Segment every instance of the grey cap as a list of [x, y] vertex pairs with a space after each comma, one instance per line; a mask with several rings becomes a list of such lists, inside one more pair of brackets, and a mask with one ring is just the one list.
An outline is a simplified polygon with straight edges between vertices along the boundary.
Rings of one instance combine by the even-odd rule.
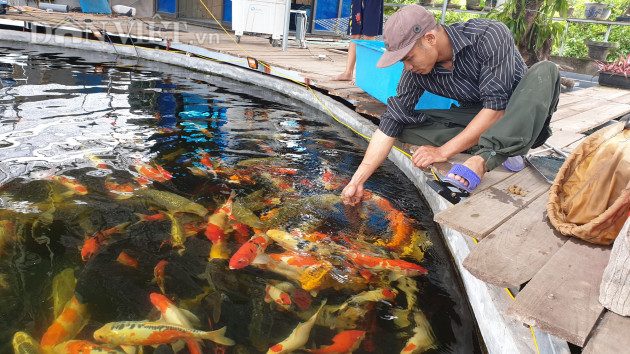
[[385, 25], [383, 36], [386, 50], [377, 63], [377, 68], [382, 68], [390, 66], [398, 62], [409, 53], [416, 41], [430, 31], [439, 25], [433, 14], [420, 5], [407, 5], [390, 16]]

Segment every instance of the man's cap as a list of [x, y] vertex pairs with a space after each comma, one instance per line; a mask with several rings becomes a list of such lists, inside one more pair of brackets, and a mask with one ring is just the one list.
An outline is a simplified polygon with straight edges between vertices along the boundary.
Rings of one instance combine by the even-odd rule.
[[423, 36], [429, 31], [437, 27], [438, 23], [433, 14], [420, 5], [407, 5], [390, 16], [385, 25], [383, 33], [383, 38], [386, 50], [377, 63], [377, 68], [382, 68], [390, 66], [396, 63], [408, 54], [417, 40]]

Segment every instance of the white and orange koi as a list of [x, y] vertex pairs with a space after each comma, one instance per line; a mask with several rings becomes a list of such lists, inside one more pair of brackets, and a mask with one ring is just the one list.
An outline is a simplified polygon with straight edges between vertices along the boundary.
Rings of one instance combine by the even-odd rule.
[[123, 354], [126, 352], [99, 345], [88, 341], [82, 340], [72, 340], [56, 345], [53, 350], [53, 353], [58, 354]]
[[403, 354], [422, 353], [429, 349], [436, 347], [434, 333], [428, 321], [423, 313], [419, 312], [415, 312], [414, 317], [417, 326], [413, 330], [414, 334], [407, 342], [401, 352]]
[[86, 187], [81, 184], [75, 179], [70, 177], [53, 175], [49, 177], [51, 179], [61, 184], [67, 188], [71, 194], [86, 195], [88, 192]]
[[327, 300], [324, 300], [317, 311], [305, 322], [298, 324], [289, 336], [281, 342], [269, 348], [267, 354], [277, 354], [290, 353], [303, 347], [307, 343], [312, 328], [316, 322], [319, 315]]
[[133, 197], [133, 192], [135, 188], [129, 185], [125, 184], [121, 184], [114, 182], [112, 182], [109, 176], [107, 176], [104, 185], [109, 192], [114, 195], [119, 199], [127, 199]]
[[198, 341], [203, 340], [210, 340], [218, 344], [231, 346], [235, 344], [234, 340], [225, 337], [226, 327], [213, 331], [208, 332], [187, 328], [174, 324], [166, 324], [158, 322], [134, 321], [124, 321], [118, 322], [108, 323], [94, 332], [94, 338], [101, 342], [113, 345], [146, 345], [169, 344], [181, 340], [189, 339]]
[[227, 249], [226, 234], [231, 231], [229, 220], [233, 219], [232, 210], [232, 201], [234, 193], [232, 193], [226, 202], [222, 206], [209, 216], [205, 233], [207, 238], [213, 243], [210, 254], [210, 259], [218, 258], [225, 259], [229, 259], [229, 252]]
[[329, 254], [333, 251], [324, 245], [315, 243], [305, 238], [303, 238], [298, 235], [291, 234], [281, 230], [272, 229], [267, 231], [267, 236], [284, 248], [288, 250], [301, 253], [310, 252], [321, 254]]
[[31, 336], [24, 332], [16, 332], [13, 337], [12, 344], [14, 349], [14, 353], [19, 354], [39, 354], [44, 353], [39, 343], [37, 343]]
[[54, 321], [44, 334], [40, 343], [43, 350], [47, 351], [51, 349], [55, 346], [61, 343], [69, 340], [75, 337], [83, 328], [88, 323], [89, 317], [87, 310], [87, 304], [81, 304], [74, 296], [65, 306], [62, 312]]
[[[157, 293], [150, 293], [150, 299], [152, 303], [160, 312], [164, 321], [182, 326], [186, 328], [193, 329], [193, 323], [198, 326], [200, 323], [199, 319], [192, 313], [184, 309], [179, 308], [166, 297]], [[189, 351], [191, 354], [202, 353], [202, 349], [199, 342], [190, 339], [186, 339], [186, 343], [188, 344]]]
[[348, 250], [346, 254], [351, 260], [359, 266], [376, 272], [387, 271], [391, 271], [397, 274], [405, 276], [412, 277], [424, 274], [428, 272], [425, 268], [413, 263], [401, 260], [383, 258], [371, 256]]
[[166, 170], [162, 167], [156, 164], [155, 163], [155, 168], [149, 165], [143, 163], [137, 160], [135, 164], [135, 168], [138, 173], [143, 177], [153, 181], [162, 182], [168, 181], [168, 180], [172, 179], [172, 175]]
[[308, 351], [313, 354], [342, 354], [351, 353], [358, 349], [361, 343], [365, 337], [366, 332], [361, 330], [347, 330], [341, 332], [334, 336], [332, 340], [334, 344], [315, 350]]
[[257, 233], [248, 241], [241, 246], [234, 254], [231, 258], [229, 264], [229, 269], [240, 269], [245, 267], [252, 263], [257, 256], [263, 254], [265, 251], [269, 242], [269, 238], [265, 234]]
[[276, 302], [276, 303], [286, 310], [290, 309], [292, 302], [290, 297], [287, 293], [272, 285], [267, 284], [265, 290], [265, 294], [264, 301], [268, 303]]

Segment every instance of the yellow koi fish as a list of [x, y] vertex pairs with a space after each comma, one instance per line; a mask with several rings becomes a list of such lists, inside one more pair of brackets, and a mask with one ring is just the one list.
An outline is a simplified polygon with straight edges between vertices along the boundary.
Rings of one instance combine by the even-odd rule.
[[181, 339], [201, 340], [206, 339], [222, 345], [233, 345], [236, 343], [231, 339], [225, 337], [226, 328], [224, 327], [215, 331], [206, 332], [173, 324], [167, 324], [156, 322], [134, 321], [121, 321], [107, 324], [94, 332], [94, 338], [101, 342], [113, 345], [145, 345], [168, 344], [175, 342]]
[[61, 184], [69, 189], [70, 193], [75, 194], [82, 195], [86, 195], [88, 192], [86, 187], [82, 185], [75, 179], [69, 177], [53, 175], [49, 178]]
[[16, 332], [13, 337], [12, 346], [13, 344], [14, 352], [16, 354], [39, 354], [43, 353], [42, 349], [40, 346], [31, 336], [24, 332]]
[[273, 354], [290, 353], [303, 347], [307, 342], [310, 336], [310, 332], [327, 300], [324, 300], [318, 310], [305, 322], [298, 324], [289, 336], [283, 341], [269, 348], [267, 354]]
[[424, 314], [420, 312], [417, 312], [413, 315], [417, 326], [413, 329], [414, 334], [407, 342], [400, 354], [422, 353], [429, 349], [436, 347], [434, 334], [429, 323]]

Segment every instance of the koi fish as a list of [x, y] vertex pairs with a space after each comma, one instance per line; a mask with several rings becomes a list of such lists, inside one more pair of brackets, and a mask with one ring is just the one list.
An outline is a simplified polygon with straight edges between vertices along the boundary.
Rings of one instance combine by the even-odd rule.
[[254, 214], [251, 209], [250, 209], [241, 202], [235, 200], [232, 205], [232, 213], [236, 219], [240, 222], [245, 224], [253, 228], [260, 229], [264, 227], [259, 217]]
[[324, 300], [317, 311], [306, 321], [297, 325], [290, 335], [283, 341], [269, 348], [267, 354], [277, 354], [290, 353], [303, 347], [307, 343], [312, 328], [316, 322], [319, 315], [327, 300]]
[[170, 213], [166, 213], [167, 217], [171, 220], [171, 235], [170, 240], [172, 247], [181, 248], [182, 253], [185, 248], [184, 244], [185, 240], [185, 235], [183, 227], [179, 221], [174, 215]]
[[31, 336], [24, 332], [16, 332], [13, 337], [12, 343], [14, 350], [14, 354], [38, 354], [43, 353], [41, 346], [34, 340]]
[[231, 258], [229, 264], [229, 269], [240, 269], [245, 267], [252, 263], [257, 256], [264, 253], [266, 249], [269, 242], [269, 238], [265, 234], [259, 233], [254, 235], [251, 239], [241, 246], [234, 254]]
[[138, 268], [138, 261], [134, 258], [127, 254], [126, 252], [122, 251], [117, 258], [117, 262], [126, 266], [128, 266], [134, 268]]
[[81, 255], [83, 261], [87, 261], [90, 257], [96, 253], [102, 244], [114, 234], [121, 234], [126, 232], [126, 227], [130, 225], [130, 222], [126, 222], [118, 225], [112, 228], [105, 230], [96, 232], [93, 236], [87, 239], [81, 249]]
[[231, 226], [233, 230], [233, 235], [236, 242], [242, 245], [248, 241], [249, 241], [250, 227], [246, 224], [238, 222], [232, 222]]
[[154, 280], [157, 284], [163, 294], [165, 294], [165, 266], [169, 263], [165, 260], [162, 260], [155, 266], [154, 271]]
[[429, 349], [436, 347], [434, 335], [429, 323], [424, 314], [420, 312], [416, 312], [414, 315], [414, 319], [416, 323], [416, 326], [413, 330], [414, 334], [407, 342], [400, 354], [422, 353]]
[[56, 345], [53, 349], [53, 353], [58, 354], [122, 354], [126, 352], [114, 349], [99, 345], [88, 341], [80, 340], [72, 340]]
[[345, 303], [341, 305], [340, 310], [343, 310], [347, 306], [352, 303], [359, 304], [367, 302], [373, 302], [387, 300], [391, 300], [395, 299], [398, 293], [397, 289], [389, 289], [385, 288], [383, 289], [379, 289], [368, 291], [363, 292], [359, 294], [355, 295], [348, 299]]
[[111, 181], [109, 176], [107, 176], [104, 183], [105, 188], [112, 194], [117, 195], [121, 199], [125, 199], [129, 198], [133, 196], [133, 192], [135, 188], [129, 185], [125, 184], [121, 184]]
[[[186, 310], [178, 308], [178, 307], [163, 295], [156, 293], [150, 293], [150, 299], [153, 305], [160, 311], [162, 318], [165, 322], [179, 325], [191, 329], [193, 328], [192, 322], [199, 326], [200, 322], [199, 319], [192, 313]], [[186, 343], [188, 344], [189, 351], [191, 354], [202, 353], [200, 343], [190, 339], [186, 339]]]
[[334, 175], [329, 167], [325, 167], [324, 173], [322, 175], [321, 179], [324, 184], [324, 189], [329, 190], [338, 190], [343, 188], [348, 182], [340, 179], [335, 175]]
[[147, 215], [139, 213], [135, 213], [135, 214], [139, 219], [139, 221], [135, 223], [137, 224], [143, 222], [160, 221], [160, 220], [164, 219], [165, 215], [164, 213], [158, 213], [150, 215]]
[[183, 212], [195, 214], [204, 217], [208, 214], [208, 210], [200, 204], [193, 202], [186, 198], [170, 192], [156, 190], [154, 189], [146, 189], [144, 190], [138, 190], [134, 191], [135, 195], [149, 199], [154, 204], [163, 210], [167, 210], [173, 213], [178, 212]]
[[379, 257], [375, 257], [348, 250], [346, 253], [357, 265], [375, 271], [392, 271], [395, 273], [410, 277], [426, 274], [428, 271], [424, 268], [416, 264], [401, 260], [381, 258]]
[[136, 161], [135, 168], [138, 173], [143, 177], [153, 181], [162, 182], [168, 181], [168, 180], [172, 179], [172, 175], [167, 171], [160, 166], [156, 164], [156, 168], [146, 164]]
[[87, 188], [79, 183], [76, 179], [64, 176], [53, 175], [49, 177], [51, 179], [61, 184], [67, 188], [72, 194], [85, 195], [88, 193]]
[[233, 340], [225, 337], [226, 328], [224, 327], [215, 331], [206, 332], [194, 329], [186, 328], [182, 326], [174, 324], [165, 324], [157, 322], [135, 321], [110, 322], [94, 332], [94, 338], [101, 342], [113, 345], [146, 345], [167, 344], [172, 343], [181, 339], [190, 339], [199, 341], [206, 339], [222, 345], [230, 346], [236, 344]]
[[285, 292], [272, 285], [267, 284], [265, 290], [265, 294], [264, 301], [268, 303], [275, 302], [287, 311], [290, 307], [292, 303], [289, 295]]
[[267, 236], [284, 248], [296, 252], [315, 252], [321, 254], [329, 254], [330, 250], [324, 248], [320, 249], [320, 246], [308, 240], [280, 230], [273, 229], [267, 231]]
[[360, 345], [362, 341], [365, 337], [365, 331], [359, 330], [347, 330], [341, 332], [334, 336], [332, 345], [328, 346], [315, 350], [311, 350], [308, 352], [315, 354], [340, 354], [351, 353], [357, 349]]
[[100, 169], [105, 169], [105, 170], [109, 169], [108, 165], [104, 163], [101, 159], [92, 154], [86, 154], [85, 157], [86, 157], [92, 162], [94, 166]]
[[66, 268], [53, 278], [52, 287], [53, 309], [53, 314], [56, 319], [62, 311], [65, 305], [74, 295], [77, 280], [74, 275], [74, 270], [71, 268]]
[[229, 259], [229, 254], [226, 243], [226, 233], [230, 231], [229, 219], [232, 218], [232, 206], [233, 192], [226, 202], [209, 217], [208, 220], [205, 233], [206, 237], [213, 243], [210, 254], [210, 259], [218, 258], [225, 259]]
[[48, 351], [58, 344], [74, 338], [83, 328], [87, 324], [89, 317], [87, 310], [87, 304], [81, 304], [74, 296], [66, 305], [61, 313], [54, 321], [44, 334], [40, 343], [43, 350]]

